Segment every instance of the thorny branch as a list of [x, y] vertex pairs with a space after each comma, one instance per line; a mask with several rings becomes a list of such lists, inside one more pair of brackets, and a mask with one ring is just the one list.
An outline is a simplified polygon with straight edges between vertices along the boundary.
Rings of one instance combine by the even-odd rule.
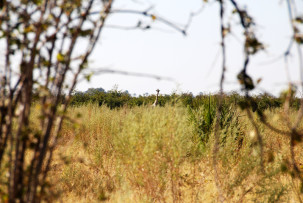
[[[263, 49], [263, 45], [257, 40], [250, 26], [254, 24], [252, 19], [245, 10], [241, 10], [237, 4], [235, 0], [229, 0], [235, 9], [240, 18], [241, 24], [244, 30], [245, 39], [244, 48], [245, 58], [242, 71], [239, 73], [238, 78], [240, 82], [244, 87], [246, 94], [246, 98], [249, 99], [249, 91], [255, 88], [251, 78], [247, 74], [247, 69], [250, 59], [250, 55], [254, 54], [261, 49]], [[215, 141], [213, 151], [213, 165], [216, 185], [218, 192], [219, 201], [223, 202], [224, 198], [222, 194], [222, 190], [220, 184], [217, 165], [217, 156], [219, 149], [219, 127], [220, 115], [222, 110], [223, 88], [224, 79], [226, 68], [226, 59], [225, 40], [225, 35], [230, 32], [229, 28], [224, 27], [224, 0], [219, 0], [220, 8], [221, 30], [221, 41], [222, 49], [222, 71], [220, 83], [220, 95], [218, 107], [216, 117], [216, 123], [215, 127], [214, 136]], [[259, 144], [260, 148], [260, 157], [261, 155], [260, 166], [261, 170], [264, 174], [263, 153], [263, 144], [262, 137], [255, 122], [249, 109], [247, 111], [249, 118], [253, 124], [258, 137]]]
[[[287, 78], [289, 82], [289, 86], [286, 97], [284, 105], [284, 115], [285, 121], [289, 129], [288, 131], [281, 130], [269, 123], [266, 117], [262, 111], [257, 108], [257, 114], [261, 122], [267, 127], [271, 130], [277, 133], [291, 137], [290, 138], [290, 147], [291, 161], [292, 169], [295, 175], [303, 182], [302, 175], [296, 163], [294, 151], [295, 143], [302, 140], [303, 134], [299, 131], [298, 127], [302, 120], [303, 116], [303, 97], [301, 100], [300, 108], [294, 123], [291, 122], [290, 117], [290, 106], [291, 100], [294, 96], [294, 85], [291, 83], [287, 65], [289, 55], [294, 44], [296, 42], [298, 54], [299, 62], [299, 67], [301, 74], [301, 87], [303, 83], [303, 64], [302, 53], [298, 37], [298, 30], [294, 24], [293, 8], [294, 6], [292, 1], [287, 0], [287, 5], [291, 26], [293, 31], [293, 35], [287, 48], [284, 54], [286, 71], [287, 73]], [[243, 10], [242, 11], [234, 0], [230, 0], [238, 14], [241, 20], [241, 24], [245, 31], [246, 40], [245, 45], [245, 58], [244, 65], [242, 71], [238, 76], [240, 83], [243, 84], [247, 100], [248, 105], [246, 107], [247, 114], [255, 129], [258, 138], [258, 142], [260, 146], [260, 162], [261, 169], [263, 173], [265, 172], [264, 168], [263, 157], [263, 143], [261, 135], [256, 124], [249, 108], [247, 107], [254, 107], [251, 105], [255, 102], [253, 100], [249, 95], [249, 91], [255, 88], [251, 79], [246, 72], [249, 61], [250, 56], [258, 51], [261, 47], [254, 35], [251, 29], [251, 25], [253, 24], [252, 18], [248, 16], [247, 12]], [[254, 47], [258, 49], [251, 51], [250, 49], [254, 43], [260, 47]], [[248, 44], [248, 42], [252, 42], [256, 40], [253, 44]]]
[[[252, 25], [254, 25], [253, 19], [249, 15], [246, 10], [243, 10], [239, 8], [238, 4], [234, 0], [230, 0], [234, 8], [240, 19], [241, 25], [244, 30], [245, 41], [244, 46], [244, 50], [245, 58], [242, 71], [238, 74], [238, 78], [239, 82], [243, 85], [243, 89], [245, 92], [246, 99], [249, 104], [248, 106], [251, 106], [252, 100], [252, 99], [249, 94], [249, 91], [255, 88], [253, 82], [251, 78], [247, 73], [247, 68], [250, 61], [250, 56], [258, 52], [258, 51], [263, 49], [263, 45], [259, 42], [255, 35], [253, 31]], [[263, 160], [263, 152], [264, 154], [263, 145], [263, 141], [262, 136], [259, 130], [257, 125], [254, 120], [252, 115], [250, 109], [246, 108], [248, 117], [255, 129], [256, 135], [257, 133], [258, 142], [260, 150], [260, 164], [261, 172], [263, 173], [265, 172]]]
[[[240, 20], [240, 23], [244, 31], [245, 40], [244, 45], [244, 55], [245, 57], [242, 70], [237, 76], [239, 81], [242, 86], [245, 93], [246, 101], [239, 106], [246, 110], [247, 115], [254, 128], [254, 131], [257, 136], [258, 143], [260, 148], [260, 167], [262, 174], [266, 173], [265, 168], [263, 142], [262, 136], [252, 113], [251, 108], [253, 112], [257, 111], [257, 115], [262, 124], [263, 124], [269, 129], [279, 134], [285, 135], [290, 138], [291, 169], [292, 173], [299, 179], [303, 186], [303, 176], [299, 169], [295, 159], [295, 154], [294, 150], [296, 143], [302, 141], [303, 135], [299, 129], [299, 126], [303, 118], [303, 97], [301, 100], [300, 108], [297, 114], [295, 121], [291, 123], [290, 114], [290, 105], [291, 101], [295, 96], [294, 86], [291, 82], [287, 67], [288, 57], [294, 44], [296, 43], [298, 55], [301, 80], [300, 84], [303, 88], [303, 60], [302, 51], [300, 46], [303, 42], [303, 38], [299, 33], [299, 29], [294, 25], [295, 19], [293, 15], [293, 10], [295, 6], [293, 1], [287, 0], [288, 12], [293, 32], [293, 36], [284, 54], [286, 71], [287, 73], [287, 78], [289, 82], [289, 89], [288, 89], [284, 105], [284, 117], [289, 130], [283, 130], [276, 127], [269, 123], [263, 111], [259, 109], [258, 105], [250, 95], [249, 92], [255, 88], [252, 78], [247, 74], [247, 70], [251, 56], [264, 48], [261, 42], [257, 39], [253, 30], [254, 21], [250, 16], [245, 9], [241, 9], [235, 0], [229, 0], [235, 10], [232, 12], [237, 14]], [[221, 102], [222, 97], [225, 66], [225, 54], [224, 33], [228, 33], [231, 31], [224, 29], [223, 15], [224, 11], [223, 4], [224, 0], [217, 0], [220, 4], [221, 30], [222, 45], [223, 65], [223, 71], [221, 76], [219, 105], [217, 113], [217, 119], [214, 137], [215, 141], [213, 153], [213, 162], [216, 184], [220, 201], [224, 201], [222, 197], [220, 185], [218, 179], [217, 159], [216, 154], [218, 153], [219, 141], [219, 137], [218, 132], [219, 128], [218, 123], [220, 114]], [[303, 22], [302, 17], [296, 17], [301, 24]]]
[[[289, 117], [290, 113], [289, 108], [291, 100], [294, 95], [292, 95], [294, 86], [289, 82], [289, 86], [284, 107], [284, 113], [285, 111], [284, 117], [290, 131], [290, 144], [291, 162], [294, 173], [301, 181], [302, 185], [303, 183], [303, 177], [299, 169], [295, 159], [295, 155], [294, 151], [295, 143], [298, 141], [302, 141], [303, 137], [303, 134], [298, 133], [298, 128], [301, 121], [302, 121], [303, 115], [303, 98], [301, 98], [300, 107], [295, 121], [292, 125], [290, 118]], [[297, 49], [299, 62], [299, 66], [301, 78], [301, 88], [303, 88], [303, 64], [302, 53], [300, 45], [297, 39], [298, 31], [294, 23], [293, 8], [295, 5], [289, 0], [287, 0], [287, 5], [290, 23], [293, 33], [292, 41], [291, 43], [292, 45], [294, 41], [298, 42], [296, 43]], [[287, 66], [287, 64], [288, 60], [287, 59], [291, 50], [292, 46], [289, 46], [285, 53], [285, 66]]]

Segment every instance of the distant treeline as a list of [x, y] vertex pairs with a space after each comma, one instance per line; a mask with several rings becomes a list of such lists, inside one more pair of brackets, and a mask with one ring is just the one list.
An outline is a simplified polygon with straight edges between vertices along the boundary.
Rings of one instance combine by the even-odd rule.
[[[76, 91], [72, 96], [71, 105], [85, 105], [89, 103], [94, 103], [100, 106], [105, 105], [112, 109], [121, 107], [126, 106], [130, 107], [146, 105], [151, 105], [154, 101], [156, 97], [155, 95], [150, 95], [146, 94], [137, 96], [133, 96], [127, 91], [121, 91], [116, 89], [108, 91], [106, 91], [102, 88], [91, 88], [84, 92]], [[212, 102], [217, 103], [219, 96], [218, 94], [200, 94], [195, 97], [192, 93], [188, 93], [176, 94], [174, 93], [170, 95], [160, 95], [158, 99], [159, 106], [164, 106], [167, 104], [173, 105], [178, 103], [183, 105], [186, 107], [197, 108], [204, 104], [208, 103], [211, 98]], [[267, 94], [261, 94], [251, 98], [254, 102], [256, 108], [263, 110], [271, 108], [277, 108], [282, 106], [286, 97], [274, 97]], [[233, 93], [225, 94], [223, 103], [227, 104], [231, 104], [240, 105], [245, 102], [245, 97], [235, 92], [231, 92]], [[299, 98], [293, 98], [291, 101], [291, 107], [297, 109], [299, 108], [300, 104]]]

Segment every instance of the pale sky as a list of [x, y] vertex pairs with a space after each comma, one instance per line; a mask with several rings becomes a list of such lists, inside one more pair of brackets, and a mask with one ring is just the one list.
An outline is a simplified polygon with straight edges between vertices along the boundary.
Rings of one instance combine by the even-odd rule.
[[[140, 20], [146, 23], [150, 23], [154, 29], [146, 30], [125, 30], [109, 28], [104, 29], [100, 40], [90, 59], [90, 68], [108, 68], [131, 72], [145, 73], [174, 78], [176, 82], [167, 81], [138, 77], [113, 74], [94, 75], [90, 82], [81, 82], [76, 89], [82, 91], [92, 88], [97, 88], [101, 87], [107, 90], [112, 89], [114, 85], [118, 85], [118, 89], [127, 90], [132, 94], [136, 93], [137, 95], [147, 93], [154, 94], [156, 89], [160, 89], [162, 94], [169, 94], [174, 91], [183, 92], [191, 92], [195, 94], [202, 92], [206, 93], [218, 91], [221, 71], [220, 32], [219, 9], [218, 2], [214, 2], [206, 4], [201, 13], [194, 18], [188, 30], [188, 35], [184, 36], [180, 33], [161, 23], [155, 22], [148, 18], [131, 14], [114, 14], [107, 21], [107, 25], [134, 26]], [[265, 90], [276, 95], [288, 85], [283, 57], [278, 60], [274, 60], [284, 53], [289, 43], [291, 32], [285, 0], [239, 0], [238, 4], [247, 8], [249, 13], [253, 16], [256, 23], [256, 32], [258, 37], [266, 45], [266, 50], [252, 57], [247, 72], [256, 80], [262, 77], [262, 81], [258, 86], [260, 90]], [[178, 24], [183, 25], [187, 23], [190, 13], [199, 10], [203, 5], [202, 0], [116, 0], [113, 8], [126, 9], [135, 9], [143, 11], [151, 5], [155, 5], [154, 10], [155, 16], [159, 15]], [[227, 65], [226, 80], [224, 90], [240, 90], [236, 77], [242, 67], [243, 61], [243, 47], [241, 43], [243, 39], [238, 17], [230, 15], [230, 11], [225, 18], [231, 22], [233, 35], [229, 35], [226, 40], [227, 52]], [[294, 46], [289, 67], [292, 81], [300, 81], [300, 72], [296, 55], [296, 47]], [[302, 14], [303, 2], [298, 0], [298, 14]]]

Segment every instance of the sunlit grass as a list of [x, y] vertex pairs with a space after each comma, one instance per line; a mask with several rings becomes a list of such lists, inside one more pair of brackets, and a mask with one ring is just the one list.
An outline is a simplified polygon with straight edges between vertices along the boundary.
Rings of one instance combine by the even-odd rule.
[[[124, 108], [112, 110], [104, 106], [89, 105], [70, 108], [68, 115], [75, 120], [64, 122], [60, 144], [56, 149], [49, 180], [53, 185], [51, 189], [60, 194], [59, 200], [63, 202], [97, 202], [101, 201], [118, 202], [217, 202], [217, 189], [214, 182], [212, 164], [212, 155], [213, 137], [211, 132], [208, 142], [201, 144], [200, 136], [197, 132], [197, 125], [193, 125], [187, 108], [170, 106], [153, 108], [147, 107]], [[259, 167], [260, 159], [258, 145], [252, 133], [253, 128], [244, 112], [233, 108], [233, 116], [221, 130], [221, 137], [218, 163], [220, 182], [227, 202], [242, 202], [278, 202], [297, 202], [301, 198], [299, 181], [291, 178], [291, 174], [282, 172], [281, 167], [289, 155], [289, 139], [283, 135], [274, 133], [258, 123], [262, 135], [264, 139], [264, 158], [266, 169], [266, 174], [262, 174]], [[275, 126], [286, 130], [282, 117], [274, 117], [278, 112], [269, 112], [265, 113], [273, 118]], [[295, 147], [298, 163], [302, 163], [303, 152], [301, 143]], [[195, 114], [201, 115], [200, 111]]]

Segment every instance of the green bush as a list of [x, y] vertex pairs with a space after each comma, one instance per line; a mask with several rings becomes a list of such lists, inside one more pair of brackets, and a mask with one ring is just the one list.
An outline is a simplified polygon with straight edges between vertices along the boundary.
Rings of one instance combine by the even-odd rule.
[[[84, 105], [90, 103], [97, 104], [100, 106], [105, 105], [111, 109], [118, 108], [125, 106], [132, 107], [146, 105], [151, 105], [155, 100], [156, 96], [152, 95], [144, 94], [146, 95], [133, 96], [128, 93], [128, 91], [123, 91], [115, 89], [106, 92], [103, 88], [91, 88], [84, 92], [76, 91], [72, 96], [71, 105], [79, 106]], [[197, 110], [208, 105], [209, 101], [209, 97], [211, 97], [212, 102], [214, 105], [218, 103], [219, 95], [217, 94], [208, 95], [200, 94], [195, 96], [191, 93], [186, 93], [178, 94], [174, 93], [170, 95], [160, 95], [158, 99], [158, 104], [162, 107], [168, 104], [172, 105], [179, 104], [183, 105], [185, 107], [189, 107], [193, 110]], [[281, 107], [284, 101], [282, 97], [277, 98], [267, 94], [262, 94], [260, 95], [252, 96], [250, 100], [252, 101], [250, 106], [251, 106], [253, 111], [257, 110], [262, 112], [267, 109], [272, 109]], [[233, 105], [242, 107], [248, 104], [246, 98], [235, 92], [230, 92], [232, 93], [224, 95], [223, 100], [224, 105], [227, 106]], [[300, 107], [300, 102], [299, 98], [293, 97], [289, 105], [296, 110]]]

